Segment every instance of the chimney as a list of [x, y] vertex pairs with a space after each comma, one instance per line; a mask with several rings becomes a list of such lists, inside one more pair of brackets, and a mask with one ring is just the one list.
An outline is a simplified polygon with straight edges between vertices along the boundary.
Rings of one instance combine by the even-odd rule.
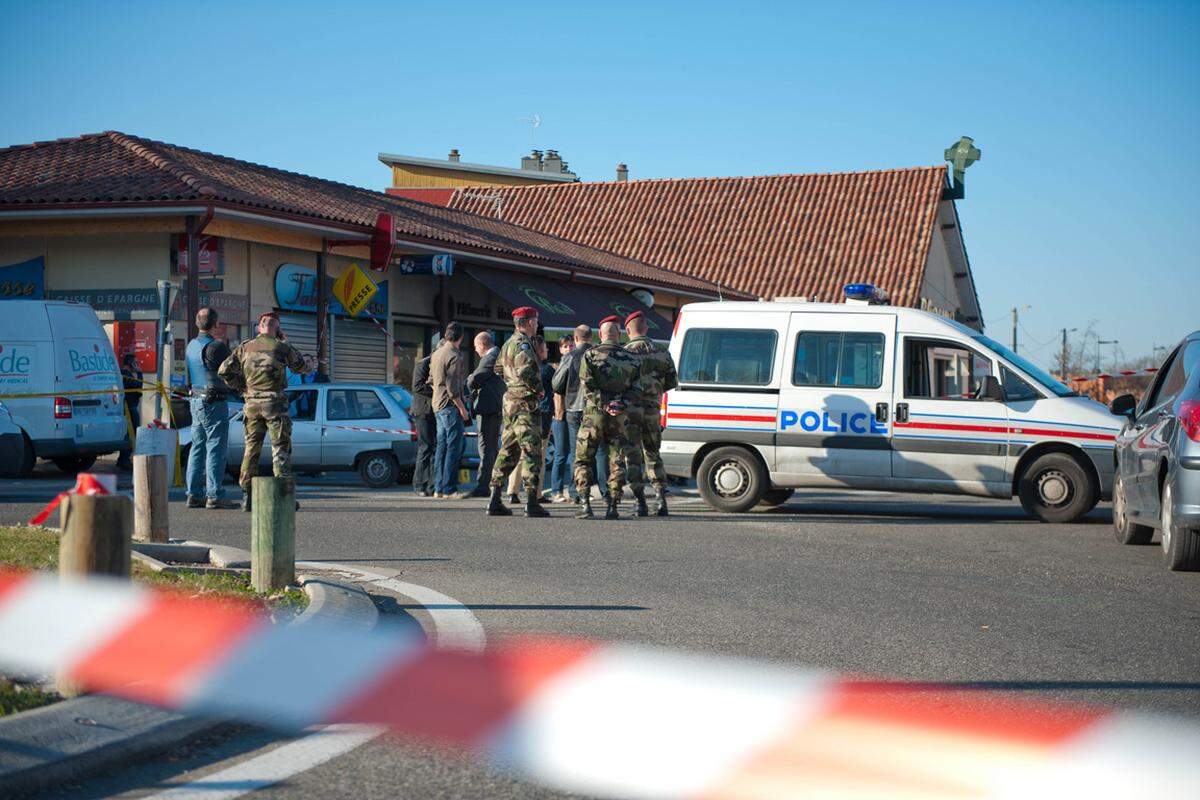
[[628, 166], [624, 163], [619, 163], [616, 168], [616, 180], [619, 182], [628, 182]]
[[454, 162], [456, 163], [460, 162], [460, 152], [455, 148], [449, 152], [448, 159], [450, 162]]
[[542, 162], [542, 152], [536, 149], [531, 151], [530, 155], [524, 156], [521, 160], [521, 170], [541, 171], [543, 167]]
[[562, 174], [564, 165], [563, 161], [556, 150], [547, 150], [543, 161], [542, 170], [545, 172], [555, 174]]

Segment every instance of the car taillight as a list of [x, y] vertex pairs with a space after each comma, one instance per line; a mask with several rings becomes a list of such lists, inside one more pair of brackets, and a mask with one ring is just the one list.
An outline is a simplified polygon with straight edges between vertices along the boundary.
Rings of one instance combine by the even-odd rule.
[[1179, 418], [1182, 425], [1189, 438], [1194, 441], [1200, 442], [1200, 401], [1193, 400], [1189, 400], [1181, 403], [1179, 411]]
[[66, 397], [55, 397], [53, 403], [53, 415], [55, 419], [70, 419], [72, 416], [72, 404], [70, 399]]

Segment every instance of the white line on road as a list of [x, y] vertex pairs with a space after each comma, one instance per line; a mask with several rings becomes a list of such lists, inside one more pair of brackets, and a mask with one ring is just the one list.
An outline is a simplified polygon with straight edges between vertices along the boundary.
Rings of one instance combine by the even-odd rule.
[[[230, 800], [284, 780], [343, 755], [383, 734], [386, 729], [374, 726], [334, 725], [322, 728], [311, 734], [228, 768], [152, 796], [147, 800]], [[297, 562], [297, 567], [341, 572], [401, 594], [422, 605], [432, 619], [434, 640], [437, 646], [480, 651], [485, 647], [486, 639], [482, 625], [466, 606], [453, 598], [431, 589], [345, 564], [318, 562]]]
[[229, 800], [274, 784], [340, 756], [380, 736], [385, 731], [381, 728], [352, 725], [332, 725], [228, 768], [151, 796], [150, 800]]

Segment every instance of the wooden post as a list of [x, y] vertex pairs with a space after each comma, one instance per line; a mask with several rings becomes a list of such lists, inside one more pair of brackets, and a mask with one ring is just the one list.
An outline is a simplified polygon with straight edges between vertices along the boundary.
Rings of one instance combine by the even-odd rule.
[[121, 495], [91, 495], [69, 494], [62, 500], [60, 516], [62, 533], [60, 538], [59, 565], [60, 577], [64, 578], [98, 574], [129, 577], [131, 566], [132, 505], [128, 497]]
[[294, 487], [291, 478], [255, 477], [252, 481], [251, 581], [255, 592], [264, 593], [281, 589], [294, 581], [295, 555], [294, 537], [295, 509]]
[[166, 456], [162, 454], [133, 456], [134, 518], [134, 531], [133, 538], [139, 541], [164, 543], [168, 541], [169, 532], [168, 499], [168, 468]]

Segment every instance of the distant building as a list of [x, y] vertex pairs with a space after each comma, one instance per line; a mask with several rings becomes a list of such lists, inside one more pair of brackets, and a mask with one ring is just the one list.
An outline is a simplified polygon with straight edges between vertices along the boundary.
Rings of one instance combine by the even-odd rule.
[[[392, 183], [386, 193], [446, 206], [455, 189], [487, 189], [493, 187], [556, 185], [579, 182], [578, 176], [569, 171], [568, 165], [555, 150], [532, 150], [530, 154], [523, 157], [519, 168], [513, 168], [463, 162], [457, 149], [452, 149], [446, 160], [382, 153], [377, 158], [392, 169]], [[480, 198], [486, 198], [486, 192], [482, 192]]]

